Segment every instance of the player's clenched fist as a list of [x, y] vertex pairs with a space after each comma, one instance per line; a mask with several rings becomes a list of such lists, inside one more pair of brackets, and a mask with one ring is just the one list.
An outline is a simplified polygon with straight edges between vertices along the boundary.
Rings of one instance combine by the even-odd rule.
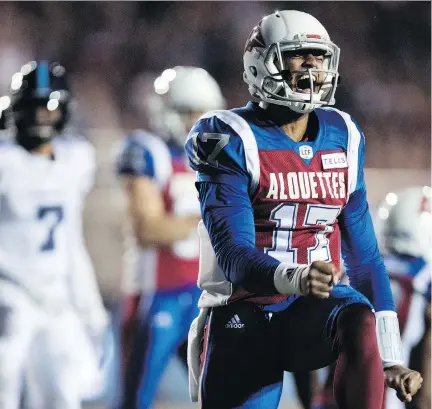
[[311, 296], [319, 298], [328, 298], [333, 287], [340, 279], [341, 275], [337, 268], [332, 263], [321, 261], [316, 261], [309, 265], [295, 265], [288, 263], [281, 263], [277, 268], [274, 275], [274, 285], [278, 292], [288, 295], [295, 294], [300, 294], [306, 296]]
[[301, 286], [302, 294], [306, 296], [311, 296], [323, 299], [328, 298], [334, 285], [338, 283], [341, 277], [341, 273], [332, 263], [321, 261], [316, 261], [311, 264], [307, 274], [302, 277]]
[[418, 391], [421, 387], [423, 379], [419, 372], [404, 367], [400, 365], [396, 365], [385, 369], [385, 381], [388, 386], [396, 390], [398, 398], [403, 402], [411, 402], [412, 398]]

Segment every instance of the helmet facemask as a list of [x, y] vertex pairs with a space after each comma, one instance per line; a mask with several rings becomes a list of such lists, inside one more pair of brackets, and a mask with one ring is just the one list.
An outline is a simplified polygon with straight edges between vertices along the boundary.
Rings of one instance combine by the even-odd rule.
[[[17, 142], [26, 149], [31, 150], [36, 148], [42, 144], [50, 142], [54, 136], [58, 135], [62, 131], [67, 120], [67, 105], [60, 101], [55, 109], [49, 109], [49, 99], [39, 99], [32, 102], [21, 108], [15, 106], [14, 121], [17, 131], [16, 136]], [[47, 110], [47, 114], [53, 111], [58, 115], [52, 115], [53, 117], [40, 122], [37, 118], [39, 109]]]

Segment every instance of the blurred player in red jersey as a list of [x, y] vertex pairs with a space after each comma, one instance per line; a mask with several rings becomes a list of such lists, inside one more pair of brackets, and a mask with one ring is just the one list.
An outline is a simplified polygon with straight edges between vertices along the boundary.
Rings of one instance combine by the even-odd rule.
[[124, 407], [144, 409], [150, 407], [154, 399], [160, 379], [171, 357], [186, 339], [190, 323], [198, 314], [197, 302], [200, 294], [196, 284], [198, 271], [199, 241], [197, 232], [200, 210], [194, 185], [195, 173], [189, 168], [184, 147], [188, 131], [199, 116], [209, 109], [223, 108], [224, 102], [218, 83], [203, 69], [195, 67], [177, 67], [164, 71], [154, 82], [155, 94], [149, 102], [157, 106], [152, 107], [157, 117], [150, 120], [157, 124], [158, 136], [138, 129], [124, 138], [117, 164], [118, 174], [122, 177], [129, 202], [129, 211], [139, 249], [138, 261], [139, 287], [142, 296], [138, 307], [137, 326], [126, 376]]
[[[399, 393], [402, 400], [410, 400], [420, 387], [422, 379], [419, 373], [403, 367], [398, 321], [388, 275], [379, 252], [368, 208], [363, 170], [365, 139], [356, 122], [347, 113], [331, 108], [338, 83], [339, 48], [331, 40], [323, 25], [311, 15], [288, 9], [264, 17], [251, 32], [244, 51], [244, 78], [255, 101], [237, 109], [213, 111], [201, 117], [191, 130], [186, 146], [191, 166], [197, 173], [197, 185], [203, 220], [199, 228], [201, 239], [199, 285], [203, 291], [199, 303], [200, 315], [192, 324], [189, 335], [190, 390], [192, 399], [199, 401], [201, 409], [262, 408], [278, 408], [284, 371], [311, 371], [336, 362], [335, 395], [338, 406], [345, 409], [381, 409], [385, 378]], [[340, 284], [341, 253], [345, 263], [351, 286]], [[372, 303], [364, 294], [371, 293]]]

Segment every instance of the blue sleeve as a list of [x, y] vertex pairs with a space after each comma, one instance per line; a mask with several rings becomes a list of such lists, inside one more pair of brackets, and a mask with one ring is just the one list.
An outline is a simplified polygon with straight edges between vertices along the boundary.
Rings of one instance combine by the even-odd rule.
[[395, 306], [391, 292], [389, 276], [380, 254], [367, 201], [363, 167], [364, 163], [364, 137], [360, 131], [361, 135], [359, 150], [358, 173], [356, 189], [350, 196], [349, 200], [339, 219], [342, 242], [342, 254], [351, 285], [370, 298], [376, 311], [387, 310], [395, 311]]
[[199, 121], [191, 131], [186, 147], [191, 167], [198, 172], [198, 179], [197, 186], [203, 220], [209, 234], [218, 262], [228, 281], [249, 291], [259, 294], [277, 294], [274, 284], [273, 278], [275, 270], [280, 262], [257, 249], [255, 245], [255, 230], [253, 210], [249, 194], [251, 183], [251, 178], [247, 170], [243, 143], [241, 137], [228, 125], [216, 117], [211, 117]]
[[116, 170], [118, 175], [141, 176], [146, 176], [154, 179], [155, 174], [154, 159], [152, 154], [148, 148], [140, 141], [139, 141], [132, 136], [127, 136], [123, 139], [120, 151], [116, 159]]

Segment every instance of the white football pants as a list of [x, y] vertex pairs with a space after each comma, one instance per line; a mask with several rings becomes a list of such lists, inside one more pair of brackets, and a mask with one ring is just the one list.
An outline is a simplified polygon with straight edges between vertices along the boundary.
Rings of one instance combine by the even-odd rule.
[[24, 373], [29, 375], [28, 381], [31, 392], [28, 396], [28, 402], [33, 408], [54, 409], [81, 409], [80, 403], [77, 351], [75, 344], [74, 332], [77, 325], [77, 316], [67, 302], [49, 306], [49, 302], [43, 306], [37, 303], [26, 291], [17, 285], [4, 280], [0, 280], [0, 409], [18, 409], [22, 392]]

